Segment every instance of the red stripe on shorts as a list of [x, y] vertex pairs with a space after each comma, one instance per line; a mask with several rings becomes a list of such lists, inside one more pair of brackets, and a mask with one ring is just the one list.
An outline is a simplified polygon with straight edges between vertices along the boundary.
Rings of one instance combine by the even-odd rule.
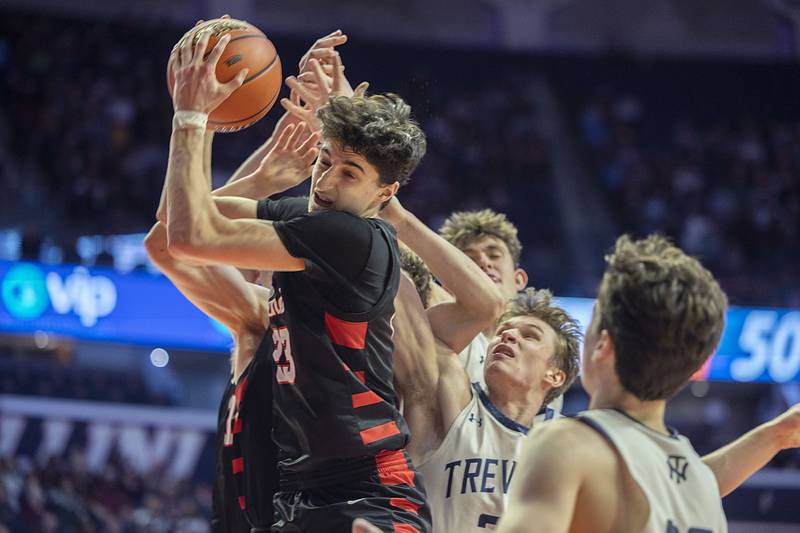
[[232, 466], [233, 474], [237, 474], [243, 472], [243, 457], [237, 457], [239, 458], [234, 458], [232, 461]]
[[383, 451], [376, 456], [376, 465], [380, 480], [383, 485], [397, 485], [404, 484], [414, 488], [414, 472], [409, 468], [407, 459], [402, 449], [393, 451]]
[[245, 500], [243, 496], [239, 496], [238, 501], [240, 508], [240, 509], [244, 510], [245, 508]]
[[360, 433], [364, 445], [368, 445], [380, 440], [394, 436], [400, 433], [400, 431], [394, 420], [362, 431]]
[[393, 528], [394, 533], [421, 533], [413, 526], [408, 524], [404, 524], [393, 522]]
[[382, 398], [372, 391], [371, 390], [365, 392], [353, 394], [352, 397], [352, 402], [353, 408], [357, 408], [370, 405], [376, 404], [382, 402]]
[[414, 503], [409, 500], [405, 498], [390, 498], [390, 505], [396, 507], [403, 509], [410, 512], [414, 514], [418, 514], [419, 505]]

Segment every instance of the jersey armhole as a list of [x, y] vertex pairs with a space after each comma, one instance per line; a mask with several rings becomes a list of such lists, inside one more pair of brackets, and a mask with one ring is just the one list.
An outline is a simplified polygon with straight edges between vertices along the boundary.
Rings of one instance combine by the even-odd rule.
[[427, 455], [423, 461], [415, 464], [415, 466], [421, 467], [428, 464], [435, 459], [446, 450], [447, 445], [455, 438], [455, 432], [454, 431], [459, 421], [466, 417], [466, 414], [476, 400], [476, 396], [471, 387], [470, 388], [471, 395], [470, 399], [464, 407], [455, 418], [449, 428], [445, 429], [445, 435], [440, 444], [437, 448]]
[[643, 483], [633, 469], [629, 466], [629, 462], [623, 451], [615, 443], [611, 437], [599, 423], [587, 417], [578, 415], [573, 418], [581, 422], [595, 431], [605, 440], [606, 440], [623, 463], [625, 469], [630, 477], [645, 497], [648, 508], [647, 520], [645, 522], [645, 528], [649, 524], [653, 514], [652, 503], [653, 499]]

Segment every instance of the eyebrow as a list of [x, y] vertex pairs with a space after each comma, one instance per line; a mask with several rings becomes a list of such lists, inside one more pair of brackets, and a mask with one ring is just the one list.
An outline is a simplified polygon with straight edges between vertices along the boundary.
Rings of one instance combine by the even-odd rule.
[[542, 328], [538, 325], [534, 323], [520, 322], [512, 322], [513, 319], [500, 325], [497, 330], [500, 331], [512, 327], [519, 329], [530, 328], [534, 328], [538, 330], [540, 338], [544, 338], [544, 332]]
[[[362, 173], [366, 174], [366, 173], [363, 167], [354, 161], [349, 159], [346, 159], [342, 162], [346, 165], [352, 166], [356, 168], [362, 172]], [[321, 148], [321, 153], [323, 153], [327, 156], [330, 157], [330, 150], [327, 148], [322, 147], [324, 148]]]
[[[496, 251], [503, 252], [503, 248], [496, 244], [491, 244], [485, 247], [485, 251], [489, 252], [490, 251]], [[482, 249], [474, 245], [470, 244], [470, 245], [464, 247], [463, 251], [464, 253], [473, 252], [478, 252]]]

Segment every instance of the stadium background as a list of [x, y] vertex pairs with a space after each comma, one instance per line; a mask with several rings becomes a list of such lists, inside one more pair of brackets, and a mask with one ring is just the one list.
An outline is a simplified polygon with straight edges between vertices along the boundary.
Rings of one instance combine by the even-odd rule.
[[[511, 0], [368, 1], [156, 1], [0, 0], [0, 477], [0, 531], [206, 531], [210, 505], [211, 441], [218, 401], [227, 375], [229, 336], [185, 301], [148, 262], [141, 241], [152, 221], [165, 170], [172, 107], [165, 88], [165, 61], [173, 43], [196, 20], [227, 12], [260, 25], [277, 46], [288, 75], [312, 40], [340, 26], [351, 38], [341, 51], [351, 82], [369, 80], [373, 92], [393, 90], [409, 100], [429, 137], [429, 153], [400, 199], [432, 227], [438, 228], [450, 211], [488, 206], [507, 213], [519, 229], [524, 248], [522, 260], [534, 286], [551, 288], [585, 322], [603, 265], [602, 256], [619, 233], [663, 231], [715, 272], [733, 303], [719, 353], [668, 409], [668, 421], [691, 438], [700, 453], [710, 451], [800, 400], [800, 67], [797, 63], [799, 10], [788, 0], [519, 1]], [[732, 531], [800, 531], [800, 452], [784, 452], [724, 502]], [[219, 185], [269, 133], [280, 109], [255, 126], [236, 135], [218, 135], [214, 146], [213, 179]], [[576, 412], [587, 403], [578, 385], [568, 393], [566, 412]]]

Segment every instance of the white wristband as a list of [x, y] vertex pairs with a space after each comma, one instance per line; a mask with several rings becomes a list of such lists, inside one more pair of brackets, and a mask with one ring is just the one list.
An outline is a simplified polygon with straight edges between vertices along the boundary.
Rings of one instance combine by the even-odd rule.
[[208, 114], [197, 111], [182, 111], [175, 111], [173, 119], [173, 130], [182, 129], [197, 128], [205, 130], [207, 124]]

